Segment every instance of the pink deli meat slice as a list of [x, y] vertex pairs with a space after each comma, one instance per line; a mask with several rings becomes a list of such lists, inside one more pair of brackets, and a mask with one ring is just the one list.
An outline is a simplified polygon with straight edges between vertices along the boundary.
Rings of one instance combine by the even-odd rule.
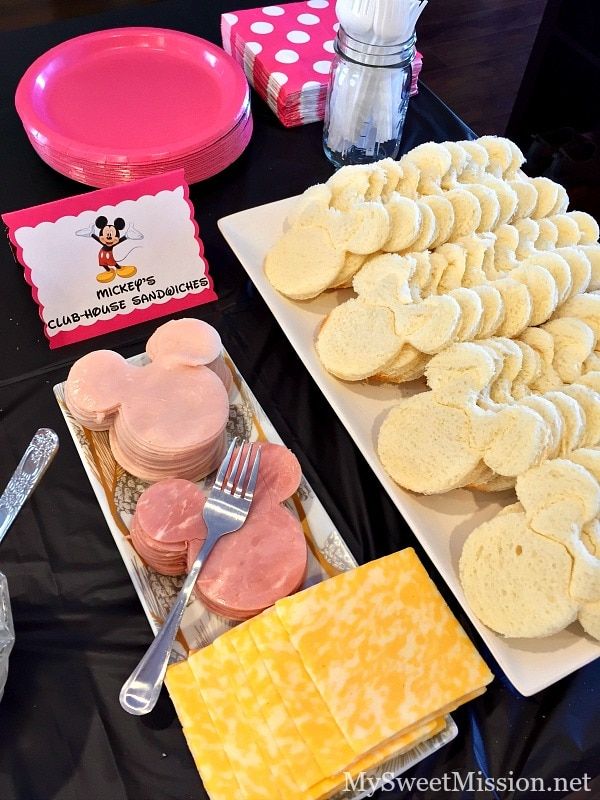
[[[279, 445], [265, 444], [261, 446], [261, 465], [255, 498], [246, 522], [240, 530], [221, 539], [209, 557], [196, 584], [197, 593], [211, 610], [236, 620], [248, 618], [301, 587], [304, 579], [307, 563], [307, 549], [301, 523], [279, 503], [297, 489], [301, 475], [299, 464], [291, 452]], [[205, 497], [198, 487], [185, 480], [162, 480], [148, 488], [139, 498], [132, 526], [132, 542], [142, 557], [158, 571], [168, 570], [169, 575], [179, 567], [180, 545], [186, 541], [188, 569], [206, 535], [206, 528], [202, 515]]]
[[65, 399], [68, 407], [74, 417], [89, 428], [100, 430], [109, 428], [114, 415], [127, 394], [129, 383], [135, 371], [118, 353], [107, 350], [99, 350], [88, 354], [75, 362], [70, 371], [65, 386]]
[[129, 393], [121, 405], [119, 416], [123, 426], [149, 451], [175, 455], [211, 443], [225, 428], [229, 414], [228, 394], [222, 382], [212, 371], [205, 367], [174, 367], [165, 374], [165, 370], [154, 362], [138, 370], [144, 374], [132, 382]]
[[186, 318], [178, 320], [172, 320], [159, 327], [147, 342], [146, 352], [153, 362], [160, 362], [165, 367], [184, 365], [193, 366], [208, 365], [215, 361], [222, 353], [222, 343], [219, 335], [215, 328], [200, 320], [192, 318]]
[[182, 545], [182, 549], [187, 549], [185, 544], [192, 539], [205, 540], [206, 528], [202, 520], [202, 510], [204, 506], [204, 497], [198, 487], [186, 480], [176, 479], [169, 479], [158, 482], [146, 489], [139, 498], [136, 508], [134, 518], [143, 531], [145, 536], [149, 537], [158, 543]]
[[278, 504], [272, 508], [263, 507], [250, 514], [245, 524], [238, 532], [224, 537], [217, 543], [199, 577], [195, 586], [214, 610], [220, 609], [219, 613], [239, 619], [251, 616], [274, 604], [277, 600], [290, 594], [300, 586], [305, 575], [307, 563], [307, 549], [301, 524], [288, 510]]

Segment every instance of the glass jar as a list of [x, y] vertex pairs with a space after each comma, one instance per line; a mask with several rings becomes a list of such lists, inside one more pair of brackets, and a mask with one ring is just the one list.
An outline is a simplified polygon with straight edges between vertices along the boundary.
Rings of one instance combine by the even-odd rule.
[[4, 575], [0, 572], [0, 699], [1, 701], [8, 672], [8, 660], [14, 641], [14, 631], [10, 606], [7, 581]]
[[383, 46], [364, 43], [352, 37], [340, 26], [335, 43], [335, 57], [332, 66], [325, 110], [323, 143], [325, 154], [336, 167], [351, 164], [369, 163], [388, 157], [395, 158], [398, 154], [409, 99], [412, 77], [412, 63], [416, 50], [416, 34], [404, 42]]

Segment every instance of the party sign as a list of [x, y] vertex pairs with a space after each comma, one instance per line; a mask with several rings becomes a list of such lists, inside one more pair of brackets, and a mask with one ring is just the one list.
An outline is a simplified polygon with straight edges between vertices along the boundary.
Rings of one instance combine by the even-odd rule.
[[169, 173], [2, 215], [39, 310], [51, 349], [160, 317], [217, 299], [209, 272], [182, 169]]

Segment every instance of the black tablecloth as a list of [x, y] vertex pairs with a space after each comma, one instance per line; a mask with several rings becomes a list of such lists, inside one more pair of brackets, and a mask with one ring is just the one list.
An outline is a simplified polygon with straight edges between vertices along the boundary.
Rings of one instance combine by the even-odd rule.
[[[116, 348], [126, 356], [136, 353], [157, 323], [139, 326], [79, 345], [50, 351], [22, 272], [6, 242], [0, 246], [0, 477], [6, 480], [36, 427], [53, 426], [62, 438], [60, 454], [0, 549], [0, 568], [9, 578], [17, 637], [4, 699], [0, 705], [0, 800], [188, 800], [206, 797], [167, 695], [163, 693], [156, 711], [147, 718], [132, 718], [120, 709], [117, 698], [121, 684], [150, 642], [150, 630], [54, 400], [51, 386], [65, 378], [72, 360], [97, 347]], [[530, 699], [521, 698], [507, 681], [321, 394], [217, 230], [216, 220], [227, 214], [295, 194], [332, 173], [322, 153], [320, 124], [285, 130], [258, 97], [252, 97], [256, 125], [252, 143], [239, 161], [220, 175], [192, 188], [191, 195], [220, 300], [193, 312], [217, 327], [224, 343], [282, 437], [299, 458], [306, 475], [360, 563], [408, 545], [414, 546], [447, 600], [497, 676], [486, 694], [454, 714], [460, 730], [456, 740], [407, 774], [438, 777], [456, 770], [462, 779], [493, 777], [591, 777], [591, 791], [581, 797], [600, 797], [598, 685], [600, 661]], [[73, 35], [114, 26], [139, 24], [178, 28], [219, 42], [219, 15], [232, 6], [229, 2], [168, 1], [125, 12], [114, 12], [0, 36], [0, 213], [80, 193], [86, 189], [51, 171], [31, 150], [13, 108], [14, 89], [25, 68], [46, 49]], [[418, 97], [411, 100], [402, 151], [423, 141], [465, 138], [471, 132], [423, 86]], [[380, 798], [409, 797], [533, 797], [529, 790], [490, 793], [465, 790], [453, 794], [418, 790], [380, 792]], [[110, 88], [111, 102], [127, 90], [125, 86]], [[126, 113], [126, 98], [118, 103], [119, 113]], [[236, 0], [235, 7], [256, 5]]]

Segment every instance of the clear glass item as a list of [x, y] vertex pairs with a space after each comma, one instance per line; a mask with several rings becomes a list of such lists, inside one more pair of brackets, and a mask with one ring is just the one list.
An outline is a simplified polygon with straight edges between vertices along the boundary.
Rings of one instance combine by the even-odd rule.
[[336, 54], [332, 66], [325, 109], [323, 144], [326, 156], [337, 168], [351, 164], [369, 163], [388, 157], [394, 158], [398, 155], [409, 99], [412, 77], [412, 63], [416, 50], [416, 34], [404, 42], [383, 46], [364, 43], [352, 37], [340, 26], [335, 43]]
[[5, 576], [0, 572], [0, 701], [2, 698], [3, 694], [8, 672], [8, 663], [9, 657], [14, 641], [14, 631], [9, 599], [8, 586]]

